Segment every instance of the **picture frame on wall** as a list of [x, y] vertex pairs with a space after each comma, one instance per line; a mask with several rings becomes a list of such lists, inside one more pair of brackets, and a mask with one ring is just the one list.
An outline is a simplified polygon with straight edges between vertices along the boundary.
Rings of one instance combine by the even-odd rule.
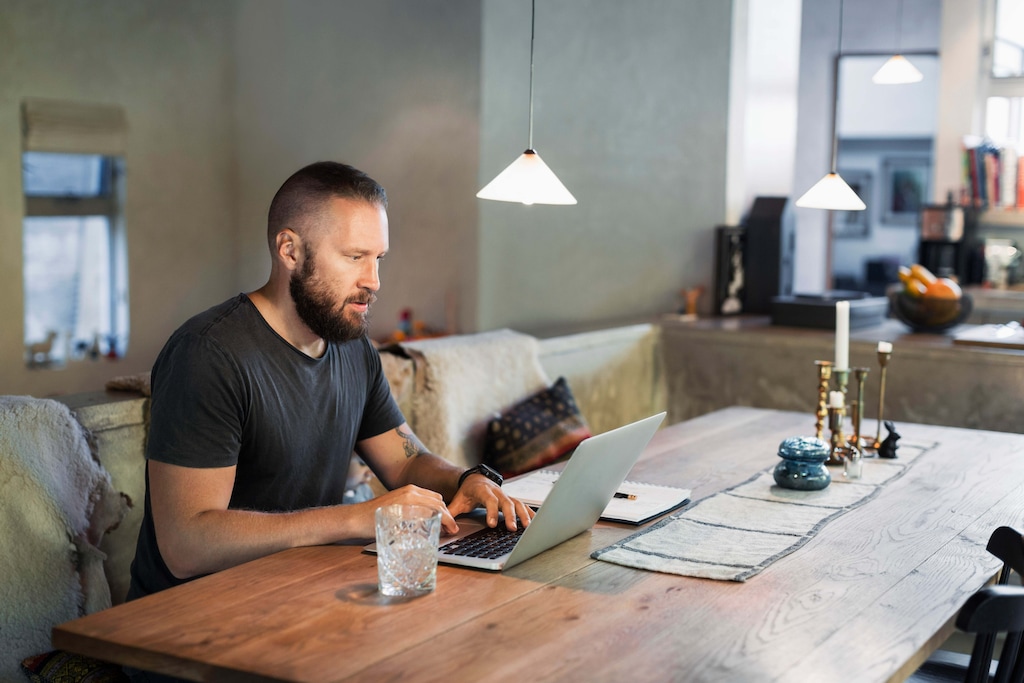
[[840, 175], [867, 206], [867, 209], [858, 211], [834, 211], [833, 236], [837, 238], [868, 238], [870, 231], [870, 215], [873, 175], [869, 170], [855, 169], [839, 170]]
[[888, 158], [883, 161], [883, 206], [882, 221], [889, 224], [906, 225], [917, 225], [921, 211], [927, 203], [930, 193], [931, 161], [927, 158]]

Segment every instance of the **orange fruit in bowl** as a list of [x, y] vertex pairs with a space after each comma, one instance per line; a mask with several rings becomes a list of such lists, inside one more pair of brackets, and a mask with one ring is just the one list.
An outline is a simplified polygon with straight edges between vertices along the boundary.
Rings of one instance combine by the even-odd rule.
[[910, 268], [912, 277], [922, 282], [927, 286], [932, 284], [937, 280], [936, 276], [929, 270], [921, 264], [913, 264]]
[[927, 286], [919, 280], [913, 278], [905, 282], [904, 290], [910, 297], [919, 298], [925, 295], [927, 290]]
[[929, 298], [949, 300], [959, 300], [962, 296], [962, 291], [959, 285], [954, 281], [948, 278], [937, 278], [926, 286], [923, 295]]

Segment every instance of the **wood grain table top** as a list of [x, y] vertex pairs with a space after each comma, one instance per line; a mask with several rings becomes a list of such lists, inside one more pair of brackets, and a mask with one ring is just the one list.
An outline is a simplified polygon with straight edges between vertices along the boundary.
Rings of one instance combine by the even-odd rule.
[[[983, 549], [993, 528], [1024, 523], [1024, 435], [901, 423], [898, 430], [906, 441], [938, 443], [874, 499], [828, 523], [809, 543], [743, 584], [636, 570], [590, 559], [590, 554], [636, 531], [635, 527], [604, 523], [502, 574], [439, 566], [436, 591], [416, 599], [388, 599], [376, 592], [376, 559], [356, 546], [320, 546], [285, 551], [54, 628], [54, 647], [195, 680], [365, 681], [562, 680], [611, 681], [901, 681], [952, 632], [952, 620], [965, 599], [992, 578], [1000, 563]], [[657, 434], [628, 478], [692, 488], [694, 501], [741, 482], [777, 462], [776, 449], [782, 438], [813, 432], [814, 415], [732, 407], [666, 428]]]

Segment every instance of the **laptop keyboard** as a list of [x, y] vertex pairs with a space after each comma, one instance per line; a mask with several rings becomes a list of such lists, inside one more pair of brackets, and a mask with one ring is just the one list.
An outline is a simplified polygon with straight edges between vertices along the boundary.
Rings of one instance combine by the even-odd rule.
[[493, 528], [488, 527], [477, 531], [441, 547], [440, 552], [447, 555], [496, 559], [512, 551], [525, 529], [520, 523], [515, 531], [509, 531], [503, 524]]

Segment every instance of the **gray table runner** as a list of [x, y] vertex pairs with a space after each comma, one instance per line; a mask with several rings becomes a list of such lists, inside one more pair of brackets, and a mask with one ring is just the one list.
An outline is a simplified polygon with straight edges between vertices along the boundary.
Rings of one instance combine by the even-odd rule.
[[797, 549], [808, 541], [831, 520], [873, 498], [889, 482], [899, 478], [918, 457], [936, 444], [905, 443], [899, 446], [899, 458], [895, 460], [868, 458], [863, 460], [863, 477], [858, 480], [846, 480], [840, 467], [831, 469], [833, 482], [822, 491], [796, 491], [776, 486], [772, 473], [774, 466], [741, 484], [703, 499], [682, 511], [593, 554], [595, 559], [631, 567], [695, 577], [742, 582], [759, 573], [773, 562]]

